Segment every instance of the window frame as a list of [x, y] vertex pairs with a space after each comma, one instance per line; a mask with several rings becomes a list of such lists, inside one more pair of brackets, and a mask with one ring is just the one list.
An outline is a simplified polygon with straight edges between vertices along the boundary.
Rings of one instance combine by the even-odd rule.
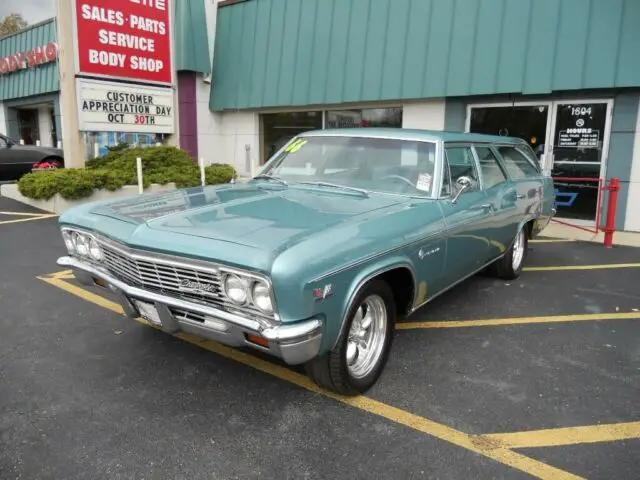
[[[446, 166], [449, 170], [449, 178], [452, 185], [454, 183], [451, 174], [450, 164], [446, 152], [447, 148], [469, 148], [471, 152], [471, 155], [478, 179], [478, 189], [472, 191], [484, 191], [484, 184], [482, 175], [480, 169], [478, 158], [473, 147], [474, 142], [470, 141], [443, 141], [442, 146], [441, 161], [443, 165], [446, 161]], [[444, 175], [440, 175], [440, 185], [438, 190], [439, 194], [438, 199], [446, 199], [454, 197], [452, 190], [448, 196], [441, 196], [444, 179]]]
[[[484, 143], [476, 142], [473, 146], [474, 155], [475, 155], [479, 170], [482, 181], [483, 191], [487, 191], [492, 188], [499, 186], [500, 184], [508, 182], [512, 180], [509, 174], [506, 170], [504, 165], [501, 162], [501, 158], [497, 150], [492, 143]], [[479, 155], [478, 156], [477, 148], [487, 148], [493, 154], [496, 164], [504, 176], [504, 180], [488, 188], [485, 180], [484, 173], [482, 170], [482, 166]]]
[[[508, 143], [498, 143], [493, 146], [495, 152], [503, 166], [509, 177], [510, 181], [518, 181], [526, 179], [531, 179], [536, 178], [541, 175], [541, 169], [539, 164], [535, 162], [525, 153], [521, 149], [522, 145], [518, 144]], [[526, 174], [522, 177], [516, 178], [513, 177], [502, 154], [499, 149], [500, 147], [513, 148], [518, 154], [522, 155], [529, 164], [535, 170], [536, 174], [534, 176]]]

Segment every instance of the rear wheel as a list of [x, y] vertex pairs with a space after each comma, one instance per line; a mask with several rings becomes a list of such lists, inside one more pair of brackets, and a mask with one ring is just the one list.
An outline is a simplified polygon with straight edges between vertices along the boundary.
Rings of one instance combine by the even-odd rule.
[[518, 232], [511, 246], [502, 258], [497, 261], [490, 267], [491, 273], [499, 278], [510, 280], [517, 278], [521, 274], [526, 256], [528, 245], [528, 238], [526, 225], [523, 225]]
[[341, 337], [333, 350], [309, 362], [305, 366], [308, 375], [318, 385], [328, 390], [345, 395], [357, 395], [365, 392], [376, 383], [387, 361], [393, 338], [396, 311], [394, 299], [391, 289], [384, 281], [375, 279], [368, 283], [357, 296], [348, 314], [347, 324]]

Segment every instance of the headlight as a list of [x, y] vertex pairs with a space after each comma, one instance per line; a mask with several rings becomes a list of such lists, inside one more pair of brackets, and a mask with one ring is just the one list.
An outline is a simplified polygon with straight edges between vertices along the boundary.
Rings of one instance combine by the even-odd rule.
[[256, 307], [263, 311], [269, 313], [273, 313], [273, 307], [269, 287], [265, 284], [261, 282], [258, 282], [254, 285], [252, 294], [254, 303]]
[[68, 231], [64, 231], [63, 230], [62, 235], [64, 242], [69, 254], [71, 255], [75, 253], [75, 245], [71, 235]]
[[232, 274], [227, 276], [224, 282], [224, 291], [227, 297], [235, 303], [240, 305], [246, 303], [249, 295], [247, 282], [243, 279], [236, 275]]
[[97, 241], [93, 238], [91, 238], [89, 242], [89, 252], [92, 259], [96, 261], [101, 261], [103, 257], [103, 255], [100, 247]]
[[79, 255], [84, 257], [89, 255], [89, 238], [83, 234], [77, 233], [77, 232], [73, 234], [73, 238], [76, 250]]

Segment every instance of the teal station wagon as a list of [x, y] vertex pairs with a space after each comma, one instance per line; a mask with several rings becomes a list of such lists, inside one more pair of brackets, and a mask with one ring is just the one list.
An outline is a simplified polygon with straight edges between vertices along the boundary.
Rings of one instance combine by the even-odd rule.
[[369, 389], [379, 378], [391, 349], [395, 323], [475, 273], [485, 269], [504, 279], [515, 279], [522, 271], [529, 240], [546, 227], [555, 212], [553, 180], [542, 174], [533, 151], [524, 140], [505, 137], [399, 129], [318, 130], [295, 137], [269, 160], [261, 172], [248, 182], [182, 190], [81, 205], [60, 216], [60, 225], [68, 254], [57, 263], [73, 269], [80, 283], [112, 291], [130, 317], [143, 318], [170, 333], [186, 331], [236, 347], [250, 347], [283, 359], [288, 364], [304, 364], [309, 375], [319, 386], [346, 395], [357, 395]]

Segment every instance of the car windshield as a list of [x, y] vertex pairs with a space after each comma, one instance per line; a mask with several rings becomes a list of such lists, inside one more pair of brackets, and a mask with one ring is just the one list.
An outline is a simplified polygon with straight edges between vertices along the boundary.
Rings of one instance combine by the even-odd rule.
[[296, 138], [271, 161], [260, 177], [271, 176], [290, 184], [314, 184], [324, 187], [340, 187], [343, 191], [356, 190], [416, 196], [430, 196], [432, 191], [436, 150], [434, 143], [411, 140], [349, 136], [310, 136]]

